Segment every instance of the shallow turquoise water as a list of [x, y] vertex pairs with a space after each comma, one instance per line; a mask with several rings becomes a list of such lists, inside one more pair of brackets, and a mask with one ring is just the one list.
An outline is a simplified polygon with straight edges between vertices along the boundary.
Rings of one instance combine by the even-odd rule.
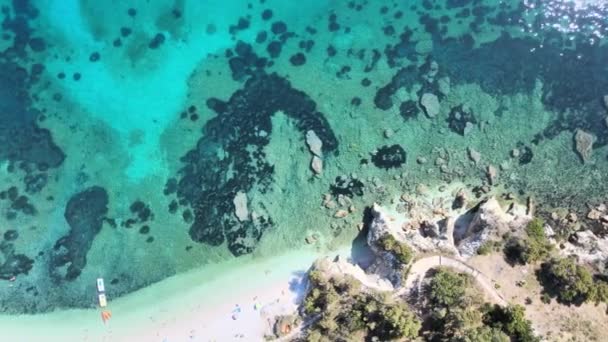
[[[104, 276], [111, 299], [189, 269], [240, 257], [244, 262], [298, 248], [324, 248], [347, 243], [355, 237], [367, 206], [419, 188], [461, 183], [480, 195], [510, 193], [523, 199], [534, 198], [542, 216], [561, 206], [585, 215], [585, 204], [605, 201], [607, 168], [608, 66], [606, 7], [599, 1], [513, 1], [433, 0], [408, 2], [372, 1], [290, 3], [283, 1], [87, 1], [65, 0], [33, 1], [1, 0], [3, 25], [0, 43], [0, 216], [0, 312], [8, 313], [49, 311], [58, 308], [95, 306], [95, 278]], [[490, 165], [499, 172], [492, 183], [485, 173]], [[481, 153], [480, 162], [471, 162], [469, 148]], [[581, 151], [577, 137], [593, 144]], [[583, 222], [599, 234], [601, 227]]]

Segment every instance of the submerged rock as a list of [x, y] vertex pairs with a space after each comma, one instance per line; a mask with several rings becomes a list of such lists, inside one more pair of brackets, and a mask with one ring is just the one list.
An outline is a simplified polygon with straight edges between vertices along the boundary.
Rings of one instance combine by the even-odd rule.
[[448, 77], [443, 77], [438, 80], [437, 83], [438, 90], [442, 95], [446, 96], [450, 94], [451, 90], [451, 85], [450, 78]]
[[469, 158], [477, 165], [479, 162], [481, 158], [481, 154], [473, 148], [470, 147], [467, 149]]
[[323, 169], [323, 163], [322, 159], [315, 155], [315, 156], [312, 157], [311, 164], [311, 169], [318, 175], [322, 173]]
[[469, 133], [477, 122], [477, 121], [472, 111], [469, 106], [463, 105], [458, 105], [460, 106], [453, 107], [450, 112], [447, 121], [450, 129], [454, 132], [463, 136]]
[[584, 163], [585, 163], [590, 159], [593, 145], [597, 138], [592, 134], [584, 131], [580, 129], [577, 129], [574, 136], [575, 146], [576, 150]]
[[235, 214], [238, 220], [242, 222], [249, 220], [248, 201], [246, 193], [239, 191], [236, 195], [233, 200], [233, 202], [235, 209]]
[[494, 185], [498, 176], [498, 171], [493, 165], [489, 165], [487, 168], [487, 175], [490, 185]]
[[439, 113], [440, 109], [440, 105], [438, 97], [434, 94], [428, 93], [426, 93], [421, 96], [420, 103], [422, 107], [423, 107], [426, 114], [429, 118], [433, 118], [437, 116]]
[[310, 130], [306, 132], [306, 142], [311, 153], [313, 153], [315, 156], [322, 157], [322, 148], [323, 144], [321, 140], [316, 134], [313, 130]]
[[339, 210], [335, 212], [334, 215], [335, 218], [346, 218], [344, 217], [348, 216], [348, 211], [344, 210]]

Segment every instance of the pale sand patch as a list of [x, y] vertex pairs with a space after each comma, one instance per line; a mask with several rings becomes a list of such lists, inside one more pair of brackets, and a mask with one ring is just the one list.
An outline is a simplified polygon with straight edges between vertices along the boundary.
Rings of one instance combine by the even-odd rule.
[[[262, 341], [265, 334], [270, 332], [269, 318], [281, 314], [294, 313], [305, 288], [304, 274], [314, 260], [324, 254], [310, 250], [295, 252], [262, 260], [253, 260], [247, 264], [223, 263], [175, 276], [114, 301], [110, 297], [109, 307], [113, 316], [107, 324], [102, 324], [99, 309], [59, 311], [35, 316], [0, 316], [0, 332], [2, 340], [29, 341], [146, 341]], [[341, 254], [348, 256], [349, 248], [329, 255]], [[220, 273], [227, 267], [234, 267], [233, 271]]]

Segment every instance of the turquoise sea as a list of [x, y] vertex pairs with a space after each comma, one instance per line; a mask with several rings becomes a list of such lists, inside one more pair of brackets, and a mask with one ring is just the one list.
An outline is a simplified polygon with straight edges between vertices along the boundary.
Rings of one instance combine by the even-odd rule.
[[[406, 1], [360, 0], [345, 1], [217, 0], [0, 0], [0, 314], [33, 314], [68, 308], [96, 307], [96, 278], [105, 278], [108, 299], [116, 298], [177, 274], [210, 265], [244, 263], [298, 249], [324, 249], [349, 244], [357, 234], [372, 202], [384, 203], [399, 195], [456, 184], [470, 188], [480, 197], [493, 192], [535, 202], [539, 214], [550, 220], [552, 211], [568, 209], [584, 219], [588, 204], [607, 200], [608, 183], [608, 7], [603, 0], [440, 0]], [[599, 235], [605, 234], [600, 224], [585, 223]]]

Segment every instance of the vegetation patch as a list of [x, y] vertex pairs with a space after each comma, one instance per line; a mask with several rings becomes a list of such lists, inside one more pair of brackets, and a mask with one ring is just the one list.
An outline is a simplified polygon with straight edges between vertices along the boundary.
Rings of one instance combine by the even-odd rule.
[[471, 275], [458, 273], [446, 268], [439, 268], [428, 285], [427, 300], [428, 298], [426, 328], [421, 335], [428, 341], [505, 342], [513, 341], [532, 342], [540, 341], [533, 333], [530, 322], [525, 319], [524, 308], [520, 306], [513, 306], [503, 307], [486, 303], [481, 300], [482, 294], [475, 288]]
[[576, 263], [573, 258], [554, 258], [542, 264], [538, 276], [540, 282], [548, 296], [557, 298], [560, 303], [580, 305], [585, 302], [594, 302], [597, 304], [601, 302], [608, 303], [608, 283], [599, 279], [595, 279], [592, 273], [585, 267]]
[[522, 264], [522, 265], [534, 263], [545, 259], [549, 256], [552, 249], [552, 246], [547, 239], [544, 232], [544, 221], [539, 218], [533, 218], [526, 227], [525, 232], [526, 232], [525, 237], [513, 237], [506, 243], [504, 251], [506, 259], [512, 264]]
[[398, 339], [412, 339], [418, 336], [421, 324], [418, 319], [410, 310], [406, 302], [391, 298], [390, 294], [361, 289], [360, 283], [351, 276], [347, 276], [339, 278], [328, 278], [318, 270], [314, 270], [309, 273], [310, 285], [310, 290], [304, 301], [304, 312], [308, 319], [315, 320], [307, 332], [306, 341], [314, 342], [329, 341], [386, 341]]
[[409, 264], [412, 260], [414, 253], [411, 247], [408, 246], [408, 245], [397, 240], [393, 236], [389, 234], [385, 234], [378, 240], [378, 244], [380, 248], [387, 252], [392, 253], [400, 264], [405, 265]]

